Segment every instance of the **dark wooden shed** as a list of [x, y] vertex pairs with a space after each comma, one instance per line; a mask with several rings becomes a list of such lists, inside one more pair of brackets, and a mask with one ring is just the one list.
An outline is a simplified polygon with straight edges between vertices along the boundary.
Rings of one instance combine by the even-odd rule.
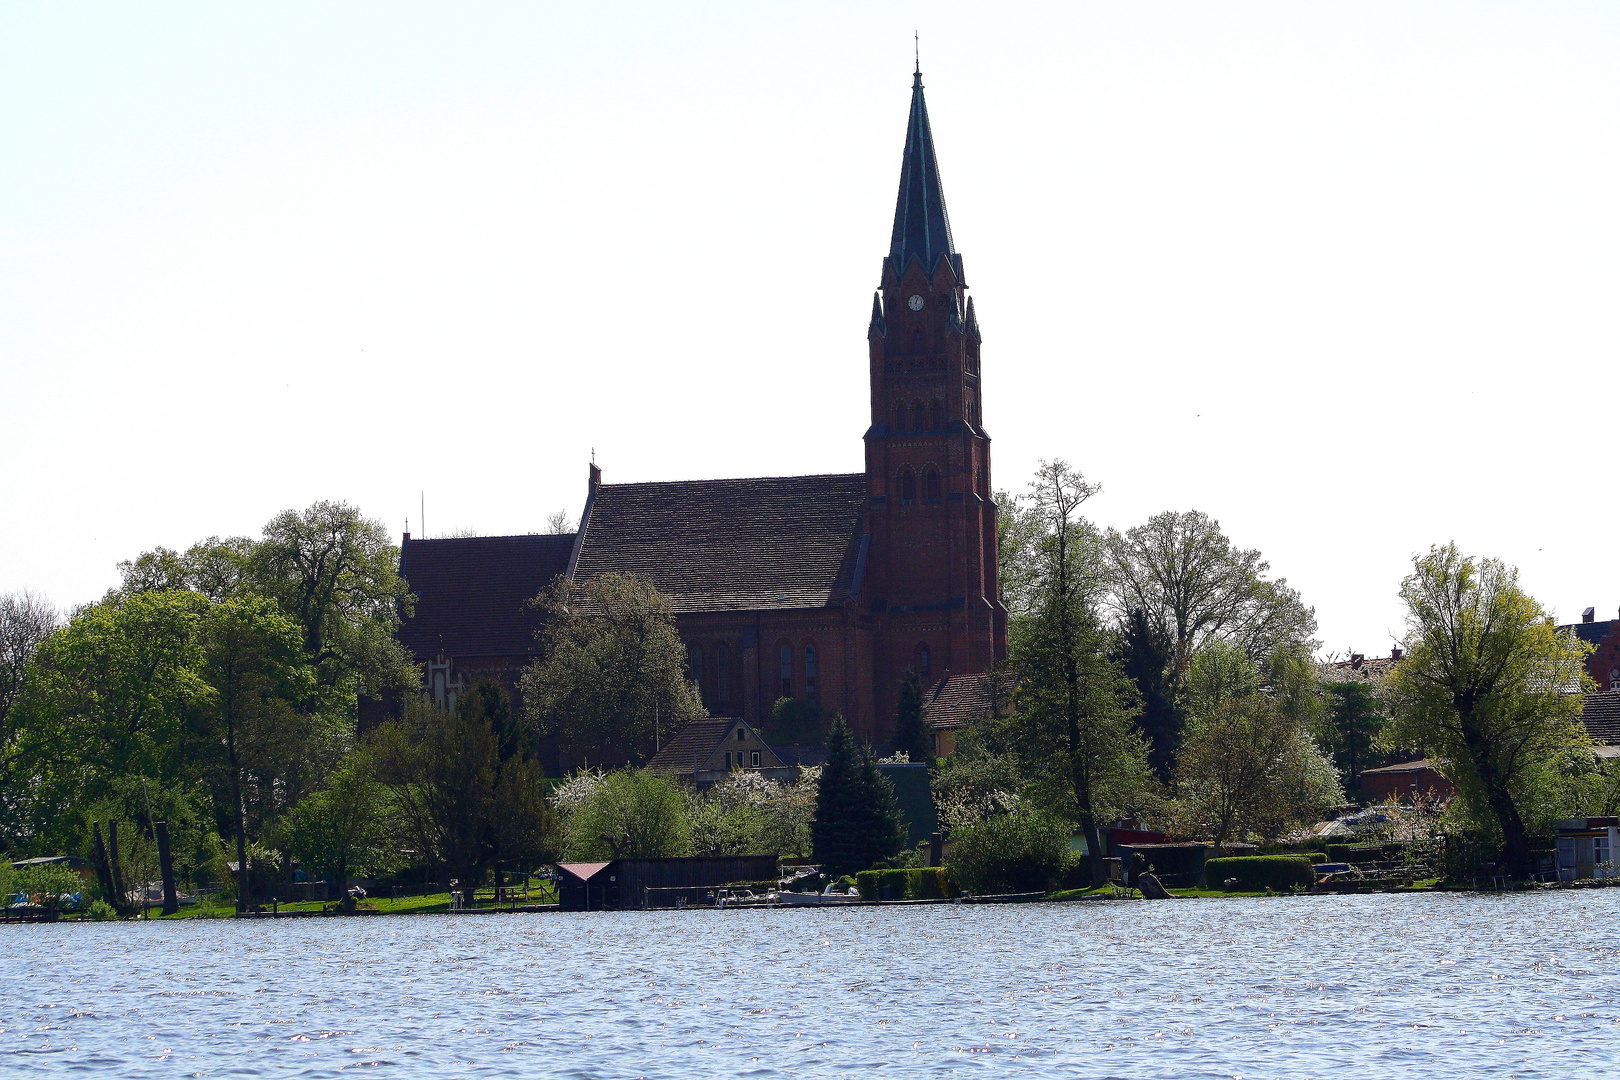
[[617, 910], [676, 906], [678, 902], [702, 903], [711, 889], [733, 883], [775, 881], [778, 871], [776, 856], [738, 856], [689, 858], [621, 859], [608, 862], [559, 864], [559, 908], [564, 911]]

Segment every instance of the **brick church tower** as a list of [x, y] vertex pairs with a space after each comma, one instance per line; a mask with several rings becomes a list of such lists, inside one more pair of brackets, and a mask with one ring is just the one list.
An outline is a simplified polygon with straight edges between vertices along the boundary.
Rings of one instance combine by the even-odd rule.
[[864, 440], [872, 545], [870, 601], [878, 708], [891, 714], [894, 695], [907, 670], [917, 670], [925, 687], [947, 676], [984, 672], [1006, 656], [1006, 612], [999, 600], [997, 527], [990, 468], [990, 439], [982, 425], [980, 334], [973, 301], [968, 297], [962, 259], [952, 240], [919, 70], [915, 75], [893, 230], [869, 324], [871, 423]]

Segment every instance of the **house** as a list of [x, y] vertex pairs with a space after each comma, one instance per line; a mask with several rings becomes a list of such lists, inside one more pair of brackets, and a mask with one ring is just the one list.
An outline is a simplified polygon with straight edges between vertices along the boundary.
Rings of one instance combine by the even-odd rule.
[[91, 863], [83, 857], [72, 855], [60, 855], [56, 856], [36, 857], [13, 862], [12, 866], [15, 871], [31, 867], [47, 865], [58, 865], [73, 870], [85, 884], [92, 886], [96, 884], [95, 872]]
[[773, 780], [792, 781], [797, 769], [786, 765], [748, 722], [739, 718], [706, 717], [691, 722], [664, 745], [647, 764], [647, 770], [690, 781], [699, 788], [705, 788], [735, 771], [756, 771]]
[[1379, 803], [1394, 798], [1400, 801], [1411, 801], [1414, 794], [1449, 800], [1456, 792], [1455, 786], [1441, 774], [1435, 763], [1428, 758], [1360, 771], [1359, 783], [1362, 796], [1368, 803]]
[[924, 729], [933, 733], [935, 757], [946, 757], [955, 753], [957, 732], [971, 724], [998, 714], [1009, 695], [995, 673], [984, 672], [945, 677], [923, 691], [922, 718]]
[[[914, 75], [893, 224], [866, 330], [867, 379], [847, 381], [850, 394], [867, 396], [867, 426], [859, 431], [864, 469], [855, 473], [611, 484], [592, 462], [578, 529], [570, 535], [415, 539], [405, 535], [399, 569], [415, 599], [415, 612], [398, 636], [424, 670], [424, 689], [445, 706], [475, 678], [495, 677], [522, 708], [518, 673], [536, 657], [536, 612], [527, 601], [558, 575], [577, 582], [612, 571], [642, 574], [669, 599], [707, 713], [763, 726], [781, 697], [809, 701], [844, 717], [860, 740], [887, 742], [901, 686], [913, 672], [929, 687], [951, 673], [986, 672], [1006, 657], [1007, 614], [999, 599], [997, 526], [988, 434], [983, 424], [980, 326], [949, 224], [920, 72]], [[578, 764], [551, 746], [541, 748], [548, 772], [559, 775]], [[837, 379], [852, 366], [831, 358], [805, 379]], [[762, 265], [792, 266], [791, 246], [761, 251]], [[793, 408], [794, 402], [760, 402], [760, 409]], [[739, 447], [738, 469], [747, 469], [747, 447]], [[769, 362], [771, 342], [761, 342], [761, 362]]]
[[775, 882], [779, 867], [775, 856], [738, 856], [734, 857], [667, 858], [624, 858], [601, 862], [559, 863], [558, 897], [560, 911], [625, 910], [703, 904], [715, 888], [738, 883]]
[[1595, 608], [1589, 607], [1584, 610], [1581, 623], [1560, 625], [1557, 630], [1567, 633], [1592, 646], [1594, 651], [1587, 657], [1587, 672], [1601, 690], [1612, 692], [1620, 691], [1620, 620], [1595, 620]]
[[1620, 877], [1614, 861], [1620, 848], [1620, 817], [1587, 817], [1561, 820], [1558, 824], [1556, 835], [1556, 867], [1562, 880], [1588, 879], [1603, 879]]

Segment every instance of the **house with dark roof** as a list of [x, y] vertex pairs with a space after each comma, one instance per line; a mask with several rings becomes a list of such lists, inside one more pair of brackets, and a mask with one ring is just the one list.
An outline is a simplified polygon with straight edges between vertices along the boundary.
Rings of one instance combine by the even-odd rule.
[[645, 768], [691, 783], [700, 788], [707, 787], [736, 771], [758, 772], [770, 779], [785, 781], [792, 780], [798, 769], [786, 765], [753, 727], [740, 718], [720, 718], [708, 717], [692, 721], [662, 746], [648, 762]]
[[403, 540], [400, 569], [418, 601], [399, 636], [424, 668], [427, 689], [446, 705], [475, 677], [493, 676], [517, 696], [517, 674], [538, 655], [537, 611], [527, 602], [559, 574], [576, 581], [615, 570], [646, 575], [672, 602], [694, 679], [710, 714], [764, 728], [778, 698], [808, 699], [845, 718], [862, 739], [882, 743], [891, 731], [900, 686], [910, 671], [954, 698], [953, 680], [989, 671], [1006, 653], [1006, 612], [999, 599], [996, 515], [981, 392], [981, 330], [947, 214], [920, 72], [915, 72], [891, 236], [867, 330], [869, 415], [862, 472], [809, 476], [608, 484], [593, 462], [579, 527], [573, 535]]
[[1593, 647], [1593, 652], [1587, 657], [1587, 672], [1599, 689], [1607, 691], [1620, 691], [1620, 620], [1596, 620], [1595, 608], [1589, 607], [1584, 610], [1581, 623], [1560, 625], [1557, 630], [1572, 635]]

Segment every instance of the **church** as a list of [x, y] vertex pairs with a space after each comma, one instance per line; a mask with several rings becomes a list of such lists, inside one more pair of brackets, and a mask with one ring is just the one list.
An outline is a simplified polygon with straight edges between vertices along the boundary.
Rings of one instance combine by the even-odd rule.
[[914, 670], [943, 716], [977, 695], [982, 676], [1006, 656], [1007, 616], [999, 597], [997, 525], [982, 397], [979, 323], [949, 225], [919, 70], [914, 77], [892, 233], [868, 327], [870, 419], [862, 473], [614, 484], [592, 463], [576, 534], [402, 540], [400, 570], [417, 602], [398, 635], [422, 666], [428, 693], [446, 705], [475, 678], [493, 677], [515, 694], [522, 668], [539, 656], [538, 616], [526, 602], [561, 574], [578, 581], [613, 570], [645, 575], [673, 604], [692, 672], [710, 716], [764, 723], [778, 698], [806, 699], [847, 720], [860, 739], [881, 744], [890, 736], [900, 684]]

